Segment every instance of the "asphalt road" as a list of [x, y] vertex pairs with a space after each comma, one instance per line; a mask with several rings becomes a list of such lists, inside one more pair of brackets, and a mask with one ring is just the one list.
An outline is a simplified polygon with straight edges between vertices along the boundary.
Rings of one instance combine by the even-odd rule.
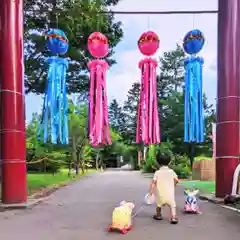
[[152, 219], [155, 208], [154, 206], [147, 206], [143, 210], [134, 220], [133, 225], [133, 230], [124, 236], [117, 233], [108, 233], [106, 229], [110, 223], [112, 210], [118, 205], [121, 200], [133, 201], [136, 205], [136, 210], [141, 205], [143, 197], [147, 191], [150, 180], [149, 178], [144, 178], [139, 172], [121, 171], [106, 171], [108, 172], [93, 175], [61, 189], [54, 193], [45, 201], [32, 209], [4, 212], [0, 214], [0, 239], [9, 240], [23, 239], [28, 240], [69, 240], [120, 239], [143, 240], [172, 239], [183, 240], [187, 239], [202, 240], [210, 240], [216, 239], [220, 240], [233, 239], [239, 239], [240, 235], [240, 215], [235, 212], [207, 202], [200, 202], [200, 207], [203, 215], [185, 215], [181, 213], [184, 204], [183, 191], [181, 187], [177, 187], [177, 196], [178, 212], [180, 220], [179, 225], [171, 225], [168, 221], [168, 209], [164, 211], [165, 220], [160, 221], [156, 221]]

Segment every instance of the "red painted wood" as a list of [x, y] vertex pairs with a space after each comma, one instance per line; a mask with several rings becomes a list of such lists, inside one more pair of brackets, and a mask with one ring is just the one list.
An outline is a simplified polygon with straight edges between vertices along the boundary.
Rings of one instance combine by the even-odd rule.
[[240, 103], [239, 105], [240, 90], [239, 92], [240, 84], [240, 71], [239, 73], [240, 59], [240, 2], [235, 0], [219, 0], [218, 32], [218, 94], [217, 117], [216, 146], [216, 197], [223, 197], [227, 194], [231, 194], [233, 175], [236, 167], [239, 163], [240, 146], [239, 145], [240, 134], [239, 127], [239, 111]]
[[23, 76], [23, 0], [1, 0], [0, 9], [1, 22], [0, 43], [0, 70], [1, 90], [1, 113], [0, 117], [1, 123], [0, 133], [1, 143], [1, 152], [0, 152], [2, 164], [2, 199], [3, 203], [11, 204], [12, 203], [22, 203], [27, 201], [26, 168], [25, 125], [24, 113]]

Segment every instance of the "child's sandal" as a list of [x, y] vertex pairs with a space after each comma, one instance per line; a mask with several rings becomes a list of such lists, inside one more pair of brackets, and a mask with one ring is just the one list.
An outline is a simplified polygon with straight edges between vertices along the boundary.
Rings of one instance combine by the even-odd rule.
[[162, 220], [162, 216], [156, 215], [155, 216], [154, 214], [153, 219], [158, 220]]
[[178, 222], [178, 218], [176, 217], [172, 217], [170, 221], [171, 224], [177, 224]]

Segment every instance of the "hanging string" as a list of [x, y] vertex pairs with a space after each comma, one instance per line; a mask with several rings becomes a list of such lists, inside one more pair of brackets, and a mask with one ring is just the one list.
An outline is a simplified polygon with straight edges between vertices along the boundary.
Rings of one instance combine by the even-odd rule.
[[147, 23], [147, 27], [149, 31], [150, 29], [150, 15], [148, 15]]
[[96, 23], [97, 27], [96, 25], [96, 31], [99, 32], [100, 32], [100, 15], [101, 14], [97, 13], [96, 18]]
[[56, 27], [58, 30], [58, 13], [56, 13]]
[[195, 27], [195, 14], [193, 14], [193, 23], [192, 21], [193, 26], [192, 29], [196, 28]]
[[[58, 30], [58, 13], [56, 13], [56, 27]], [[57, 54], [57, 58], [59, 55], [60, 54]]]

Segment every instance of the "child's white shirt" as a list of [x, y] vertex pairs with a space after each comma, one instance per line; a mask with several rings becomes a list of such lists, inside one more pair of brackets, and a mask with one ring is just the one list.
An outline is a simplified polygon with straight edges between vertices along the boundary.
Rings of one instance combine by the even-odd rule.
[[164, 166], [155, 172], [153, 180], [154, 180], [158, 183], [156, 183], [157, 187], [157, 199], [158, 205], [162, 205], [166, 203], [167, 204], [172, 205], [174, 204], [175, 206], [175, 187], [174, 178], [177, 178], [177, 176], [175, 172], [173, 170], [166, 166]]

